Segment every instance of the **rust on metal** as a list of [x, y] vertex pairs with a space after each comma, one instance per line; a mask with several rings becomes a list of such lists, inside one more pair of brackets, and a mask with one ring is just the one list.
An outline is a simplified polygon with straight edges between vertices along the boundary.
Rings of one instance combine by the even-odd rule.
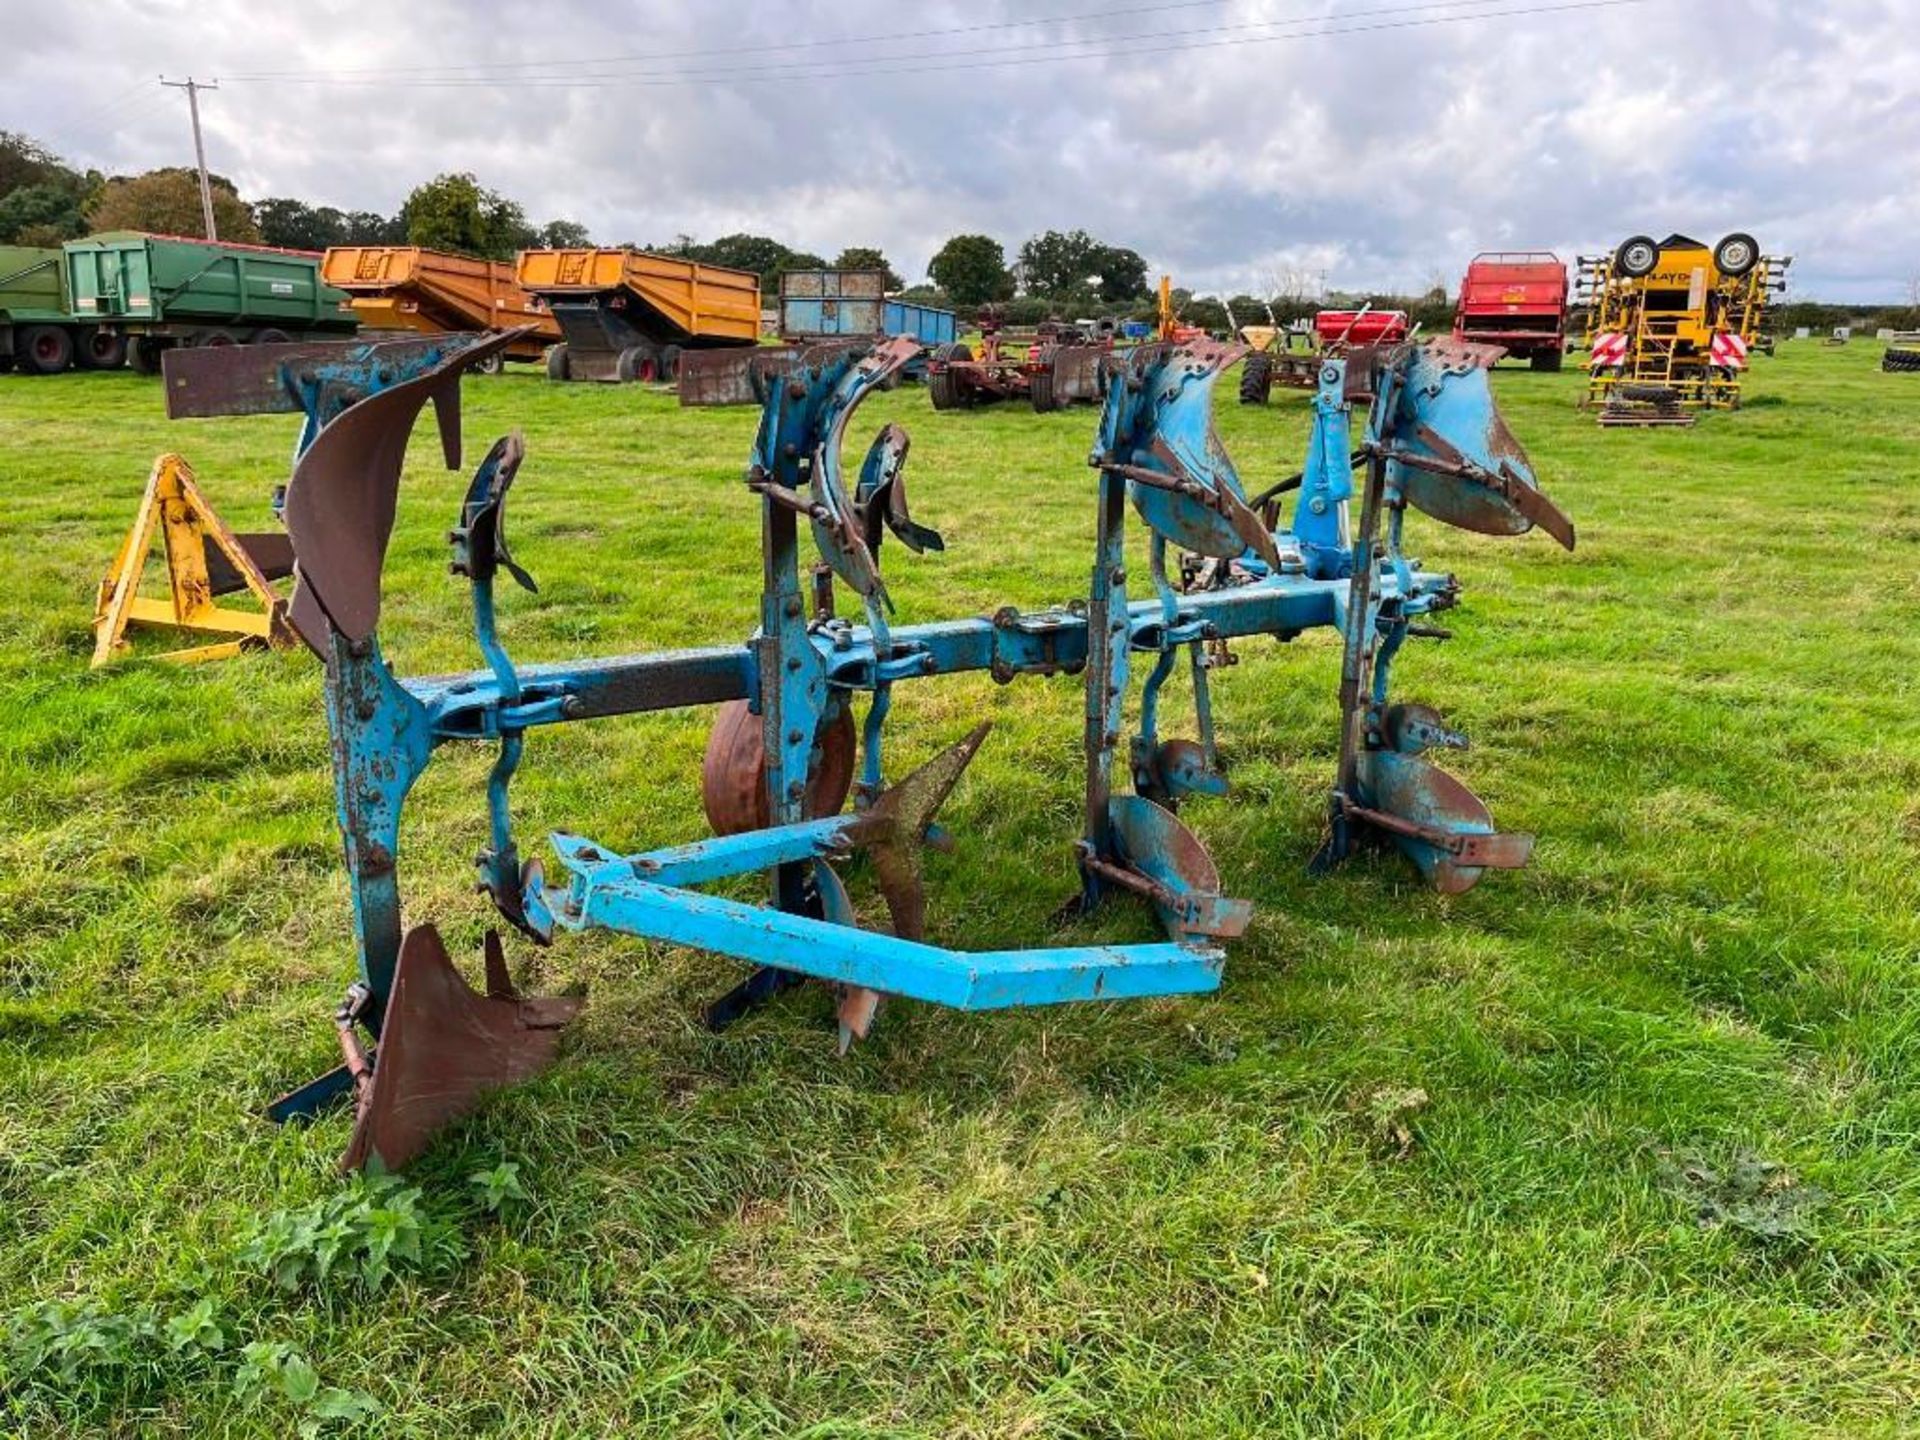
[[324, 651], [326, 634], [310, 629], [317, 609], [346, 640], [360, 642], [373, 634], [380, 608], [382, 571], [393, 524], [403, 461], [416, 415], [430, 401], [434, 404], [449, 466], [459, 464], [459, 386], [464, 369], [480, 354], [519, 332], [504, 332], [485, 344], [462, 353], [459, 363], [442, 366], [352, 404], [323, 429], [295, 467], [287, 489], [284, 518], [295, 551], [300, 588], [305, 594], [293, 606], [292, 619], [310, 645]]
[[[715, 834], [724, 836], [764, 828], [771, 823], [764, 779], [766, 754], [761, 718], [752, 712], [746, 700], [734, 700], [719, 706], [702, 763], [702, 797], [706, 816]], [[851, 711], [843, 706], [816, 736], [803, 807], [805, 818], [820, 818], [840, 812], [851, 789], [855, 765], [856, 735]]]
[[370, 1078], [359, 1086], [356, 1126], [340, 1168], [351, 1171], [373, 1164], [391, 1171], [405, 1165], [449, 1122], [472, 1111], [486, 1092], [530, 1078], [553, 1063], [561, 1028], [576, 1016], [582, 1002], [572, 997], [521, 999], [509, 983], [497, 933], [488, 931], [486, 947], [487, 994], [476, 993], [455, 969], [434, 926], [422, 925], [410, 930], [403, 941]]

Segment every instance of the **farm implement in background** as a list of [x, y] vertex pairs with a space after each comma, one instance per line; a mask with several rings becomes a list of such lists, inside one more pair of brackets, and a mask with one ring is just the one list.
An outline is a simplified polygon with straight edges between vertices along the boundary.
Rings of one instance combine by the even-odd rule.
[[1515, 360], [1526, 360], [1535, 371], [1560, 371], [1565, 351], [1569, 285], [1566, 265], [1550, 252], [1482, 252], [1470, 262], [1461, 286], [1453, 327], [1455, 340], [1498, 346]]
[[[1099, 403], [1105, 399], [1111, 378], [1122, 369], [1135, 342], [1123, 336], [1121, 323], [1111, 319], [1046, 322], [1030, 333], [1005, 332], [990, 315], [981, 319], [982, 349], [977, 358], [966, 344], [937, 345], [927, 366], [930, 399], [936, 409], [966, 408], [1025, 397], [1036, 413], [1054, 412], [1072, 405]], [[1184, 343], [1207, 338], [1205, 329], [1180, 321], [1170, 276], [1163, 275], [1158, 285], [1155, 329], [1139, 333], [1155, 336], [1160, 343]]]
[[545, 352], [549, 379], [675, 383], [683, 355], [712, 349], [753, 348], [759, 340], [761, 318], [758, 276], [750, 273], [626, 248], [522, 249], [516, 260], [513, 279], [518, 288], [542, 301], [564, 339]]
[[1238, 395], [1242, 404], [1267, 404], [1273, 385], [1312, 390], [1319, 385], [1323, 361], [1342, 357], [1353, 349], [1402, 343], [1412, 338], [1407, 313], [1399, 310], [1375, 311], [1369, 302], [1356, 310], [1324, 310], [1315, 315], [1306, 349], [1293, 349], [1294, 332], [1273, 320], [1268, 326], [1240, 326], [1237, 332], [1250, 350], [1242, 369]]
[[[681, 358], [676, 386], [682, 406], [764, 404], [769, 385], [793, 367], [805, 349], [822, 344], [853, 343], [871, 344], [892, 336], [908, 335], [929, 348], [952, 343], [958, 337], [954, 312], [886, 297], [884, 270], [807, 269], [782, 272], [777, 316], [780, 345], [689, 352]], [[922, 355], [903, 370], [898, 379], [924, 379], [925, 361]]]
[[1888, 373], [1911, 372], [1920, 372], [1920, 332], [1897, 332], [1890, 339], [1880, 361], [1881, 370]]
[[514, 264], [408, 246], [340, 246], [327, 249], [321, 263], [322, 280], [347, 295], [361, 326], [361, 339], [389, 339], [410, 335], [519, 329], [522, 335], [503, 352], [496, 351], [483, 365], [494, 374], [508, 361], [541, 362], [548, 346], [561, 340], [560, 328], [540, 303], [514, 281]]
[[1737, 408], [1751, 353], [1761, 343], [1767, 308], [1785, 289], [1789, 258], [1763, 255], [1752, 236], [1734, 232], [1711, 247], [1678, 233], [1658, 242], [1646, 236], [1629, 237], [1610, 255], [1581, 257], [1577, 304], [1586, 311], [1590, 377], [1585, 404], [1596, 408], [1602, 426], [1691, 426], [1699, 410]]
[[[1212, 428], [1212, 386], [1243, 348], [1208, 340], [1136, 348], [1108, 390], [1092, 455], [1098, 528], [1088, 595], [1062, 608], [898, 623], [880, 564], [888, 542], [922, 557], [945, 546], [907, 503], [905, 430], [884, 424], [860, 458], [842, 453], [858, 405], [916, 355], [913, 340], [810, 350], [767, 396], [745, 478], [762, 523], [760, 625], [749, 639], [705, 648], [519, 666], [498, 627], [497, 584], [535, 585], [506, 542], [505, 509], [528, 452], [517, 434], [499, 440], [476, 468], [448, 534], [485, 668], [452, 677], [400, 678], [381, 653], [382, 572], [408, 433], [427, 399], [439, 403], [445, 437], [465, 355], [366, 397], [321, 432], [294, 470], [284, 510], [295, 553], [294, 625], [327, 660], [326, 699], [359, 971], [335, 1017], [343, 1063], [270, 1107], [284, 1121], [351, 1098], [357, 1118], [343, 1166], [401, 1166], [484, 1093], [546, 1066], [580, 1001], [516, 994], [497, 930], [483, 944], [484, 990], [464, 980], [431, 924], [406, 925], [399, 881], [402, 806], [440, 745], [474, 742], [494, 749], [476, 877], [507, 929], [542, 947], [570, 932], [600, 930], [707, 950], [745, 962], [747, 977], [705, 1011], [716, 1030], [809, 978], [832, 988], [842, 1046], [865, 1036], [888, 995], [971, 1010], [1212, 991], [1251, 905], [1228, 895], [1182, 805], [1229, 789], [1209, 704], [1213, 674], [1239, 639], [1333, 627], [1342, 635], [1338, 752], [1322, 866], [1368, 841], [1397, 844], [1442, 891], [1464, 891], [1488, 869], [1524, 865], [1531, 838], [1497, 831], [1485, 807], [1429, 753], [1466, 743], [1425, 706], [1393, 701], [1388, 676], [1407, 639], [1445, 635], [1431, 621], [1459, 596], [1452, 576], [1423, 571], [1401, 549], [1407, 507], [1482, 534], [1514, 535], [1539, 526], [1570, 547], [1574, 537], [1492, 404], [1483, 349], [1448, 342], [1357, 351], [1324, 364], [1303, 473], [1250, 496]], [[1033, 676], [1079, 675], [1085, 696], [1077, 909], [1130, 895], [1154, 908], [1165, 941], [964, 952], [929, 938], [923, 848], [953, 843], [936, 816], [988, 733], [985, 724], [912, 769], [888, 743], [895, 687], [974, 670], [1006, 683]], [[718, 707], [702, 775], [711, 837], [628, 852], [569, 831], [551, 837], [555, 866], [521, 853], [509, 796], [531, 733], [551, 725], [707, 704]], [[885, 931], [860, 928], [839, 865], [864, 852], [891, 922]], [[1166, 734], [1165, 688], [1185, 662], [1195, 734]], [[1146, 585], [1130, 575], [1124, 552], [1130, 505], [1150, 530]], [[750, 873], [766, 876], [767, 899], [755, 905], [701, 888]], [[1134, 665], [1146, 667], [1131, 735], [1125, 718]], [[1298, 490], [1290, 523], [1280, 524], [1281, 496]], [[1370, 402], [1362, 434], [1351, 433], [1358, 402]]]

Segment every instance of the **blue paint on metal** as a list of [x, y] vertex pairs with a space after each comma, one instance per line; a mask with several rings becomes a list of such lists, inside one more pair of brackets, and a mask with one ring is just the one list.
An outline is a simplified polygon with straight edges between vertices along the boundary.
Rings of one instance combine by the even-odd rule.
[[1345, 398], [1346, 360], [1332, 357], [1323, 363], [1313, 401], [1314, 423], [1291, 524], [1308, 576], [1317, 579], [1345, 579], [1351, 572], [1349, 503], [1353, 495], [1350, 449], [1349, 403]]
[[697, 948], [822, 979], [969, 1010], [1205, 992], [1218, 988], [1224, 958], [1217, 949], [1172, 943], [961, 952], [639, 879], [596, 872], [577, 905], [557, 912], [561, 925], [578, 929], [604, 929]]
[[[1138, 347], [1107, 395], [1092, 461], [1097, 472], [1095, 553], [1085, 603], [1060, 610], [894, 624], [879, 571], [876, 517], [905, 457], [905, 437], [884, 432], [850, 486], [841, 453], [855, 410], [917, 347], [904, 340], [862, 350], [814, 349], [771, 389], [759, 420], [747, 482], [761, 500], [763, 576], [759, 631], [743, 644], [515, 667], [498, 633], [491, 573], [472, 572], [475, 635], [487, 668], [464, 675], [397, 680], [374, 642], [332, 641], [326, 695], [370, 1025], [377, 1030], [401, 933], [393, 857], [404, 795], [440, 742], [485, 739], [501, 746], [487, 789], [494, 895], [512, 891], [529, 933], [601, 929], [728, 954], [762, 968], [742, 1003], [778, 988], [777, 971], [970, 1009], [1211, 991], [1221, 979], [1220, 939], [1245, 929], [1251, 906], [1225, 896], [1199, 839], [1151, 797], [1224, 790], [1214, 744], [1208, 650], [1240, 637], [1334, 627], [1344, 635], [1343, 704], [1351, 715], [1334, 809], [1336, 833], [1401, 775], [1380, 753], [1390, 668], [1419, 619], [1456, 602], [1453, 577], [1424, 571], [1401, 551], [1403, 500], [1459, 511], [1479, 527], [1538, 515], [1537, 486], [1472, 366], [1411, 348], [1328, 362], [1320, 378], [1300, 494], [1288, 530], [1263, 523], [1212, 428], [1212, 385], [1241, 350], [1212, 343]], [[1026, 674], [1084, 674], [1085, 809], [1079, 847], [1085, 904], [1128, 890], [1157, 906], [1173, 939], [1168, 944], [1054, 947], [969, 954], [920, 941], [917, 922], [892, 935], [858, 929], [829, 862], [866, 847], [899, 924], [900, 885], [917, 902], [917, 846], [932, 807], [902, 835], [898, 803], [915, 781], [884, 790], [883, 742], [894, 686], [905, 680], [985, 669], [1002, 683]], [[761, 718], [769, 826], [742, 834], [620, 855], [571, 834], [554, 835], [562, 883], [505, 871], [513, 846], [507, 795], [526, 730], [548, 724], [745, 699]], [[801, 804], [821, 724], [867, 693], [859, 807], [852, 814], [803, 821]], [[1422, 777], [1432, 813], [1402, 839], [1433, 851], [1432, 872], [1514, 863], [1517, 850], [1489, 830], [1450, 850], [1446, 828], [1479, 825], [1444, 785]], [[831, 570], [860, 596], [863, 624], [816, 612], [799, 549], [802, 516]], [[1186, 650], [1200, 741], [1161, 740], [1162, 697]], [[1125, 541], [1129, 503], [1151, 527], [1152, 596], [1130, 600]], [[1224, 567], [1213, 588], [1176, 588], [1168, 576], [1168, 544], [1194, 549]], [[1372, 389], [1364, 438], [1367, 521], [1355, 527], [1351, 405]], [[755, 906], [693, 888], [760, 871], [770, 875], [769, 903]], [[1121, 750], [1134, 653], [1149, 657], [1138, 734]], [[505, 494], [476, 476], [462, 520], [472, 529], [479, 504]], [[1128, 752], [1137, 794], [1115, 796], [1112, 770]], [[911, 548], [929, 534], [905, 521], [904, 508], [884, 518]]]

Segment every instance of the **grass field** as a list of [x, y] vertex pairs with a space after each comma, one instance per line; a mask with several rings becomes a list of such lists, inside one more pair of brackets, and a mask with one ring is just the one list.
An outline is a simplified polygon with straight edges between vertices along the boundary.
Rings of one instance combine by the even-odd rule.
[[[1335, 638], [1249, 643], [1215, 691], [1238, 796], [1190, 807], [1230, 889], [1258, 906], [1216, 997], [973, 1017], [896, 1004], [870, 1042], [838, 1061], [825, 993], [803, 989], [718, 1038], [694, 1017], [740, 970], [715, 958], [578, 936], [517, 960], [547, 990], [583, 984], [592, 998], [552, 1073], [493, 1102], [408, 1173], [418, 1196], [346, 1189], [333, 1170], [349, 1121], [275, 1131], [256, 1117], [263, 1100], [337, 1059], [328, 1016], [352, 970], [316, 664], [303, 652], [88, 672], [90, 602], [157, 451], [179, 449], [237, 528], [262, 528], [295, 431], [286, 417], [169, 424], [154, 383], [129, 375], [0, 380], [0, 1311], [14, 1317], [0, 1387], [6, 1433], [752, 1436], [1897, 1435], [1920, 1425], [1920, 388], [1874, 369], [1878, 347], [1787, 345], [1753, 372], [1748, 409], [1675, 433], [1602, 432], [1573, 407], [1579, 376], [1499, 372], [1499, 397], [1581, 543], [1483, 541], [1415, 517], [1416, 549], [1466, 584], [1453, 642], [1402, 659], [1399, 692], [1438, 703], [1477, 743], [1454, 761], [1506, 825], [1540, 834], [1534, 865], [1447, 901], [1388, 856], [1308, 879], [1334, 747]], [[541, 593], [502, 592], [506, 641], [521, 661], [745, 638], [756, 610], [756, 509], [740, 482], [754, 415], [681, 411], [664, 395], [515, 376], [467, 385], [469, 459], [511, 426], [527, 432], [512, 536]], [[945, 813], [960, 849], [930, 862], [933, 938], [971, 947], [1155, 935], [1149, 916], [1126, 906], [1064, 931], [1047, 918], [1073, 886], [1080, 697], [1076, 682], [971, 678], [902, 687], [893, 732], [902, 768], [991, 716], [998, 728]], [[1082, 594], [1092, 541], [1091, 412], [935, 414], [907, 387], [861, 412], [912, 427], [915, 513], [947, 534], [946, 555], [887, 557], [906, 621]], [[561, 726], [534, 736], [514, 796], [525, 843], [565, 826], [630, 849], [698, 836], [703, 714]], [[478, 664], [443, 542], [462, 488], [421, 433], [387, 573], [388, 650], [404, 673]], [[488, 918], [468, 889], [488, 756], [444, 751], [413, 799], [402, 861], [410, 909], [472, 958]], [[1242, 410], [1222, 386], [1221, 431], [1253, 485], [1295, 469], [1307, 427], [1300, 395]], [[394, 1240], [391, 1279], [269, 1279], [258, 1257], [292, 1232], [295, 1262], [343, 1236]]]

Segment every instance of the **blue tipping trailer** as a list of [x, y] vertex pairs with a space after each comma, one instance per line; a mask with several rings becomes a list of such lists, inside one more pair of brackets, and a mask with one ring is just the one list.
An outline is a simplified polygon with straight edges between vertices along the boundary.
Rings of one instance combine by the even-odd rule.
[[[801, 345], [839, 338], [872, 338], [908, 335], [930, 348], [957, 340], [957, 319], [953, 311], [886, 298], [883, 271], [822, 269], [788, 271], [780, 277], [779, 331], [782, 339]], [[924, 368], [924, 355], [907, 366], [907, 378], [919, 378]]]

